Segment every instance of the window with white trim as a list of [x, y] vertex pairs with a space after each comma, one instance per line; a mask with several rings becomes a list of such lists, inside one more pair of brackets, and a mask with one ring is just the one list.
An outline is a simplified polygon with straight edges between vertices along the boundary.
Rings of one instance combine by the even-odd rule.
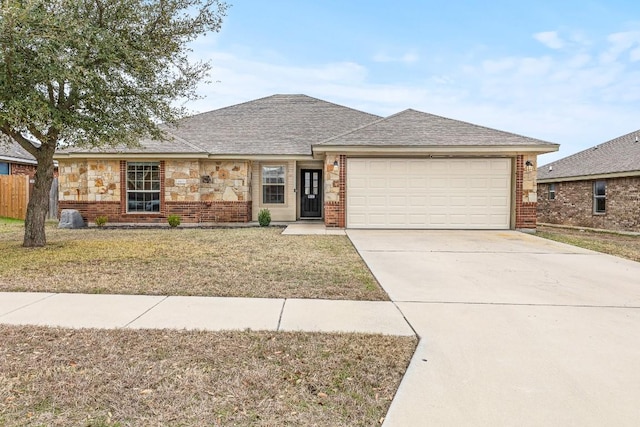
[[160, 166], [159, 162], [127, 162], [127, 213], [152, 213], [160, 211], [160, 193], [161, 189], [160, 180]]
[[263, 204], [285, 204], [285, 166], [262, 166], [262, 198]]
[[555, 200], [556, 196], [556, 184], [554, 183], [550, 183], [548, 187], [548, 199], [551, 200]]
[[5, 162], [0, 162], [0, 175], [9, 175], [9, 163]]
[[594, 213], [598, 214], [602, 214], [606, 213], [606, 181], [600, 180], [594, 182], [593, 189], [593, 209]]

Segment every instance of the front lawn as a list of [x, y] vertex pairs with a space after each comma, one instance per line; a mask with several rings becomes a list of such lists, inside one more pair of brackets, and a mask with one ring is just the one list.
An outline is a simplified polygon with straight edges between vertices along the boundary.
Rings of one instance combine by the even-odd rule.
[[50, 225], [47, 230], [47, 247], [34, 249], [22, 247], [23, 224], [19, 222], [1, 221], [0, 229], [0, 291], [20, 291], [203, 296], [346, 299], [361, 300], [388, 300], [386, 293], [382, 290], [346, 236], [321, 235], [303, 236], [282, 235], [280, 228], [201, 229], [196, 228], [162, 229], [98, 229], [62, 230]]
[[538, 226], [536, 234], [537, 236], [608, 254], [617, 256], [640, 262], [640, 236], [626, 235], [609, 232], [600, 232], [578, 229]]
[[119, 426], [132, 425], [285, 426], [377, 426], [384, 417], [416, 346], [416, 338], [352, 334], [172, 331], [160, 330], [76, 330], [53, 328], [0, 326], [0, 426]]

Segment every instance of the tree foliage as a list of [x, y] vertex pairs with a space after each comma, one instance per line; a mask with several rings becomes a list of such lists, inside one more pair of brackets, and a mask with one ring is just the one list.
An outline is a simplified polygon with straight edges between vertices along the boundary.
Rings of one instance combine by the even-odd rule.
[[[142, 136], [161, 138], [158, 122], [172, 123], [186, 113], [175, 101], [196, 98], [195, 87], [208, 73], [210, 64], [189, 59], [189, 43], [201, 36], [220, 29], [227, 5], [218, 0], [0, 0], [0, 131], [15, 140], [38, 160], [35, 189], [48, 192], [52, 180], [54, 151], [62, 146], [98, 147], [106, 145], [135, 144]], [[30, 216], [29, 210], [38, 210], [29, 203], [24, 246], [44, 245], [44, 215], [42, 219], [42, 237], [36, 244], [27, 236], [30, 226], [40, 227], [38, 218]]]

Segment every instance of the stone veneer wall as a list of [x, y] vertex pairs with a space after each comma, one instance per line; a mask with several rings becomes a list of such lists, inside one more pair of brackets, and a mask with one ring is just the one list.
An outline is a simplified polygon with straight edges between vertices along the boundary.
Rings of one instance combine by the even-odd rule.
[[[535, 229], [537, 222], [537, 200], [536, 171], [537, 155], [518, 155], [516, 158], [516, 174], [515, 227], [517, 229]], [[534, 165], [527, 172], [525, 165], [528, 160]]]
[[556, 195], [554, 200], [549, 200], [548, 193], [549, 183], [538, 184], [538, 190], [539, 196], [537, 214], [538, 221], [544, 223], [625, 231], [640, 232], [640, 177], [613, 178], [606, 179], [606, 213], [602, 214], [593, 213], [593, 187], [595, 180], [567, 181], [556, 183]]
[[157, 213], [126, 213], [126, 160], [90, 160], [60, 160], [59, 209], [78, 209], [86, 221], [91, 222], [99, 215], [106, 215], [110, 222], [166, 222], [166, 217], [171, 214], [179, 214], [184, 222], [247, 222], [251, 220], [251, 194], [250, 190], [251, 166], [250, 161], [170, 160], [160, 161], [160, 174], [164, 190], [161, 194], [161, 211]]
[[[325, 221], [325, 225], [329, 227], [339, 227], [344, 228], [346, 225], [346, 202], [345, 198], [346, 184], [346, 155], [327, 155], [325, 159], [325, 177], [324, 181], [325, 193], [324, 213]], [[338, 161], [338, 168], [333, 167], [336, 160]]]

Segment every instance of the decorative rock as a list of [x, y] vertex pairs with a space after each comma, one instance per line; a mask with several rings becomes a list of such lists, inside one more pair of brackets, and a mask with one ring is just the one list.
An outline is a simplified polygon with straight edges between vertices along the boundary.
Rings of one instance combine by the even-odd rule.
[[78, 210], [72, 209], [63, 209], [61, 212], [58, 228], [73, 229], [79, 228], [83, 228], [86, 226]]

